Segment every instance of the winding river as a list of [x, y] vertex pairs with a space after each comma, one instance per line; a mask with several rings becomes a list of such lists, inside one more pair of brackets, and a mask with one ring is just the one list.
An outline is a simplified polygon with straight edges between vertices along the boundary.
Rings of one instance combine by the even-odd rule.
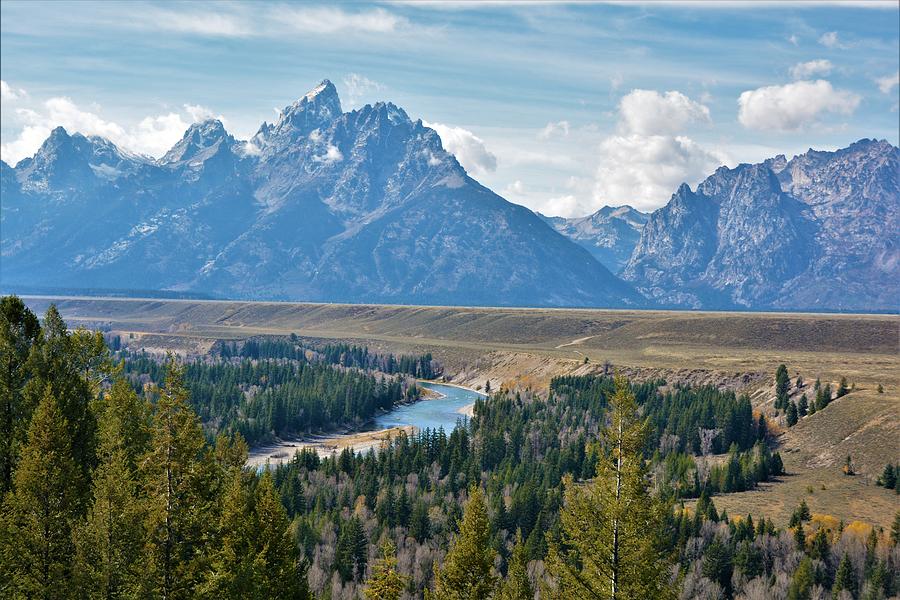
[[282, 441], [277, 444], [251, 449], [247, 462], [248, 466], [263, 467], [267, 462], [272, 465], [282, 462], [290, 461], [295, 453], [303, 448], [313, 448], [322, 456], [327, 456], [351, 447], [356, 451], [366, 451], [370, 448], [377, 447], [388, 437], [402, 430], [408, 433], [426, 428], [435, 429], [442, 427], [448, 434], [469, 415], [476, 399], [485, 395], [471, 389], [458, 386], [419, 381], [419, 385], [436, 393], [438, 397], [426, 398], [410, 404], [400, 405], [389, 411], [374, 418], [371, 428], [357, 433], [311, 436], [300, 439]]

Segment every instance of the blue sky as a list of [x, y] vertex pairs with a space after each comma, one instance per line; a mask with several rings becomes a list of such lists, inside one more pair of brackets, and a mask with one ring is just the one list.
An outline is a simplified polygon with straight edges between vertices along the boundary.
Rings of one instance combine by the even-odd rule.
[[898, 141], [898, 67], [900, 52], [899, 2], [825, 3], [678, 2], [664, 3], [473, 3], [457, 2], [357, 4], [96, 2], [3, 2], [0, 6], [3, 159], [13, 163], [34, 151], [54, 125], [105, 136], [131, 151], [160, 156], [193, 120], [220, 116], [236, 138], [250, 137], [262, 122], [327, 77], [336, 83], [346, 110], [379, 100], [390, 100], [432, 125], [473, 176], [507, 198], [548, 214], [582, 215], [607, 205], [631, 204], [646, 211], [664, 204], [681, 181], [694, 185], [718, 165], [758, 161], [772, 155], [842, 147], [864, 136]]

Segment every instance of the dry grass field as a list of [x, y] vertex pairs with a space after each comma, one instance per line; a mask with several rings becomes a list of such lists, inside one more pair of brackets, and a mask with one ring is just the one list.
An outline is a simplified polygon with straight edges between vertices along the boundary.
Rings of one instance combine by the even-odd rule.
[[[393, 352], [431, 351], [443, 364], [455, 382], [476, 386], [489, 379], [493, 387], [504, 385], [544, 389], [555, 374], [595, 372], [605, 360], [634, 377], [664, 376], [669, 379], [712, 384], [750, 391], [756, 408], [768, 411], [772, 397], [771, 380], [776, 366], [785, 362], [792, 376], [835, 382], [843, 375], [856, 385], [855, 391], [785, 432], [780, 439], [781, 450], [789, 475], [757, 490], [716, 499], [730, 514], [768, 513], [782, 523], [803, 497], [815, 512], [828, 513], [846, 521], [859, 520], [888, 525], [900, 504], [896, 495], [874, 486], [874, 478], [888, 461], [900, 463], [900, 316], [822, 314], [481, 308], [84, 298], [27, 297], [26, 302], [39, 313], [54, 301], [69, 323], [118, 332], [131, 347], [192, 353], [205, 352], [214, 340], [295, 333], [302, 337], [355, 341]], [[839, 470], [847, 454], [851, 455], [861, 475], [846, 478]], [[884, 394], [875, 393], [879, 383], [884, 387]]]

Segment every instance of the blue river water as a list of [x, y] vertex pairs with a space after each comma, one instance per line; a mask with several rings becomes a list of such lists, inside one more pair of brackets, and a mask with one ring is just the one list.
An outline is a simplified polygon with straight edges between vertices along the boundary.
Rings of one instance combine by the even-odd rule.
[[419, 382], [421, 386], [435, 391], [442, 395], [438, 398], [427, 398], [411, 404], [399, 406], [392, 410], [374, 419], [373, 429], [377, 430], [401, 426], [411, 425], [423, 430], [427, 428], [434, 429], [441, 427], [449, 434], [459, 422], [467, 418], [459, 410], [471, 404], [484, 395], [469, 389], [434, 383]]

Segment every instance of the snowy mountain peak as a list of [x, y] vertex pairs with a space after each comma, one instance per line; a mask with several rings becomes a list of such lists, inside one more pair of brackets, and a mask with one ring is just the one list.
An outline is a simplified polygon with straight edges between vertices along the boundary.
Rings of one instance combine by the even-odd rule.
[[223, 144], [228, 147], [234, 145], [234, 139], [226, 130], [222, 122], [217, 119], [208, 119], [204, 121], [192, 124], [185, 132], [181, 140], [174, 145], [159, 162], [163, 164], [168, 164], [186, 161], [194, 158], [201, 154], [211, 154], [216, 152]]
[[332, 94], [337, 97], [337, 92], [335, 87], [331, 81], [327, 79], [323, 79], [318, 85], [307, 93], [304, 97], [307, 101], [312, 101], [321, 94]]
[[336, 87], [330, 80], [326, 79], [303, 96], [282, 110], [274, 124], [263, 123], [250, 142], [256, 147], [262, 149], [271, 143], [278, 149], [291, 145], [300, 137], [304, 137], [335, 120], [343, 113]]

